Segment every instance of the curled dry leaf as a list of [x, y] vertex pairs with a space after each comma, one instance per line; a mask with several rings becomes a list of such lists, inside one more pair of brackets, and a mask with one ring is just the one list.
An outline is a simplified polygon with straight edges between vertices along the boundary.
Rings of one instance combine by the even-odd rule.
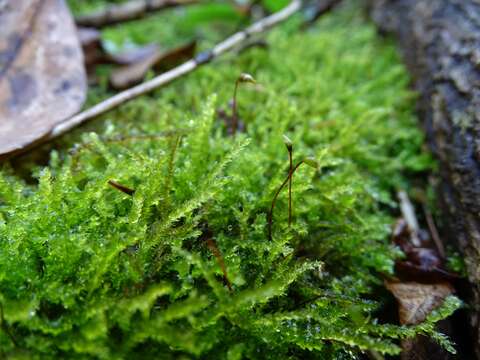
[[107, 61], [113, 64], [120, 65], [131, 65], [137, 63], [146, 59], [153, 55], [158, 53], [160, 50], [159, 44], [151, 43], [144, 46], [137, 47], [130, 49], [125, 50], [121, 52], [113, 54], [107, 54]]
[[93, 28], [78, 28], [77, 32], [82, 48], [84, 56], [84, 61], [87, 69], [92, 66], [98, 63], [103, 61], [105, 54], [103, 47], [101, 43], [101, 32]]
[[454, 290], [452, 286], [447, 282], [435, 284], [424, 284], [413, 282], [390, 282], [386, 281], [385, 286], [394, 296], [397, 300], [399, 305], [399, 316], [401, 324], [411, 325], [418, 324], [424, 321], [429, 314], [435, 309], [442, 305], [443, 301], [447, 296], [452, 294]]
[[103, 45], [100, 31], [94, 28], [78, 27], [78, 34], [84, 54], [85, 63], [87, 70], [91, 70], [96, 65], [101, 64], [130, 65], [141, 61], [159, 52], [159, 47], [157, 44], [153, 43], [147, 45], [126, 50], [118, 53], [112, 54], [107, 51]]
[[64, 0], [5, 0], [0, 10], [0, 157], [14, 153], [46, 136], [53, 127], [79, 110], [84, 102], [86, 94], [86, 79], [83, 61], [83, 56], [73, 20]]
[[195, 52], [196, 42], [193, 41], [165, 52], [160, 51], [158, 48], [151, 52], [138, 62], [120, 68], [112, 72], [110, 79], [110, 83], [113, 88], [117, 90], [122, 90], [142, 82], [147, 73], [150, 69], [154, 69], [157, 72], [161, 72], [169, 70], [186, 60], [192, 58]]

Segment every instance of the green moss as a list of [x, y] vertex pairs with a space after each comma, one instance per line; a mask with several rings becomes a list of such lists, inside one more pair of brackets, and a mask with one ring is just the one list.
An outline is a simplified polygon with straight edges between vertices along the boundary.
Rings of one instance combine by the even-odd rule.
[[[28, 185], [7, 168], [2, 170], [0, 183], [0, 300], [2, 312], [1, 351], [4, 357], [36, 359], [79, 358], [119, 359], [178, 358], [239, 359], [352, 358], [365, 349], [390, 354], [399, 353], [398, 339], [421, 333], [430, 335], [448, 347], [448, 340], [435, 332], [432, 324], [455, 310], [459, 302], [452, 297], [423, 324], [413, 328], [379, 324], [374, 315], [383, 303], [373, 300], [383, 273], [390, 273], [398, 252], [389, 243], [394, 188], [408, 185], [408, 176], [429, 168], [432, 160], [421, 149], [423, 141], [412, 113], [412, 95], [407, 89], [408, 79], [392, 45], [377, 38], [374, 28], [346, 8], [324, 19], [308, 32], [296, 32], [297, 19], [268, 35], [269, 50], [254, 49], [240, 56], [227, 56], [168, 87], [129, 103], [62, 139], [52, 153], [49, 166], [37, 168], [38, 185]], [[274, 193], [288, 171], [288, 160], [282, 134], [293, 139], [295, 160], [314, 155], [321, 169], [300, 168], [293, 181], [294, 223], [288, 228], [286, 192], [281, 194], [275, 211], [272, 242], [267, 239], [266, 216]], [[225, 126], [216, 114], [217, 107], [227, 107], [237, 75], [245, 71], [253, 74], [261, 86], [243, 86], [239, 92], [240, 114], [248, 130], [234, 138], [225, 135]], [[214, 238], [224, 260], [233, 291], [225, 287], [222, 270], [206, 242]], [[132, 197], [106, 185], [112, 179], [136, 190]]]

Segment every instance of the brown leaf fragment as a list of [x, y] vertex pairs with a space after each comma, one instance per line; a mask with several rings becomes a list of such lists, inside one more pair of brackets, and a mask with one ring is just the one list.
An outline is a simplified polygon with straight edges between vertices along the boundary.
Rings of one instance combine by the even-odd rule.
[[53, 127], [79, 110], [85, 99], [87, 86], [82, 53], [75, 26], [64, 0], [5, 0], [0, 12], [0, 157], [12, 154], [46, 136]]
[[88, 70], [92, 70], [95, 65], [102, 64], [129, 65], [137, 63], [159, 52], [159, 46], [153, 43], [143, 46], [130, 49], [114, 54], [108, 52], [103, 45], [101, 37], [101, 32], [95, 28], [79, 27], [78, 30], [78, 36], [80, 40], [84, 54], [85, 64]]
[[78, 28], [78, 35], [83, 51], [84, 57], [84, 61], [87, 68], [104, 61], [105, 55], [101, 42], [101, 32], [93, 28]]
[[122, 90], [142, 82], [145, 76], [150, 69], [153, 69], [157, 72], [161, 72], [169, 70], [182, 62], [193, 57], [197, 42], [193, 41], [186, 44], [165, 52], [157, 50], [147, 57], [138, 62], [131, 65], [122, 67], [112, 72], [110, 79], [111, 87], [117, 90]]
[[157, 54], [160, 50], [160, 47], [156, 43], [152, 43], [147, 45], [126, 50], [116, 54], [108, 54], [107, 59], [110, 63], [120, 65], [131, 65], [137, 63]]
[[413, 325], [423, 322], [430, 313], [441, 305], [446, 297], [454, 292], [453, 287], [448, 283], [428, 284], [424, 284], [413, 282], [390, 282], [386, 281], [385, 286], [394, 296], [397, 300], [399, 305], [399, 316], [401, 324]]
[[154, 64], [154, 68], [156, 72], [161, 72], [169, 70], [180, 64], [185, 61], [190, 59], [194, 56], [196, 48], [197, 42], [195, 41], [191, 41], [177, 47], [167, 51], [160, 54], [157, 60]]

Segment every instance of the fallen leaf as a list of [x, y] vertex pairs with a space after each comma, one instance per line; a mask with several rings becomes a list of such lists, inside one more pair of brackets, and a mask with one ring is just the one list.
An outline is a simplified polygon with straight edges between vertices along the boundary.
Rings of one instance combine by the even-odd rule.
[[403, 281], [416, 281], [428, 283], [440, 283], [446, 281], [452, 281], [457, 280], [459, 276], [450, 272], [444, 268], [444, 263], [443, 259], [434, 245], [430, 240], [430, 236], [426, 231], [419, 229], [416, 233], [421, 246], [414, 246], [412, 239], [412, 234], [406, 221], [404, 218], [399, 218], [393, 228], [392, 237], [393, 242], [405, 253], [405, 259], [398, 259], [395, 264], [395, 274]]
[[78, 111], [85, 100], [87, 85], [82, 53], [75, 26], [68, 8], [63, 0], [5, 0], [0, 10], [0, 157], [16, 152], [46, 135], [54, 126]]
[[442, 305], [444, 299], [454, 291], [453, 287], [448, 283], [428, 284], [424, 284], [413, 282], [391, 282], [385, 281], [386, 288], [392, 293], [399, 303], [399, 311], [400, 323], [409, 325], [418, 324], [425, 320], [428, 315], [435, 309]]
[[145, 76], [150, 69], [153, 69], [157, 72], [161, 72], [166, 71], [176, 66], [180, 63], [193, 57], [197, 43], [194, 41], [165, 52], [162, 52], [158, 50], [140, 61], [131, 65], [125, 66], [113, 71], [110, 77], [110, 83], [112, 87], [117, 90], [122, 90], [142, 82]]
[[78, 27], [78, 36], [82, 46], [86, 67], [91, 70], [95, 65], [102, 64], [129, 65], [137, 63], [159, 52], [159, 46], [153, 43], [145, 46], [130, 49], [114, 54], [109, 53], [103, 45], [100, 31], [94, 28]]
[[103, 47], [101, 43], [101, 32], [93, 28], [78, 28], [77, 32], [82, 48], [84, 56], [84, 61], [87, 69], [92, 66], [103, 61], [105, 54]]
[[116, 54], [108, 54], [107, 58], [110, 63], [120, 65], [131, 65], [148, 58], [153, 55], [157, 54], [160, 50], [159, 46], [154, 43], [147, 45], [126, 50]]

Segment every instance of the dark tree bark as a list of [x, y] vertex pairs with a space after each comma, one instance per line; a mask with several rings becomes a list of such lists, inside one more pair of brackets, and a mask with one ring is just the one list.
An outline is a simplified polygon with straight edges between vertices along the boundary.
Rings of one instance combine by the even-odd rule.
[[414, 87], [419, 93], [418, 107], [421, 120], [427, 134], [429, 145], [439, 161], [442, 181], [438, 195], [443, 204], [444, 220], [448, 233], [449, 241], [453, 241], [463, 253], [473, 291], [471, 325], [474, 332], [474, 347], [480, 359], [480, 157], [480, 0], [370, 0], [372, 17], [382, 31], [395, 34], [414, 82]]

